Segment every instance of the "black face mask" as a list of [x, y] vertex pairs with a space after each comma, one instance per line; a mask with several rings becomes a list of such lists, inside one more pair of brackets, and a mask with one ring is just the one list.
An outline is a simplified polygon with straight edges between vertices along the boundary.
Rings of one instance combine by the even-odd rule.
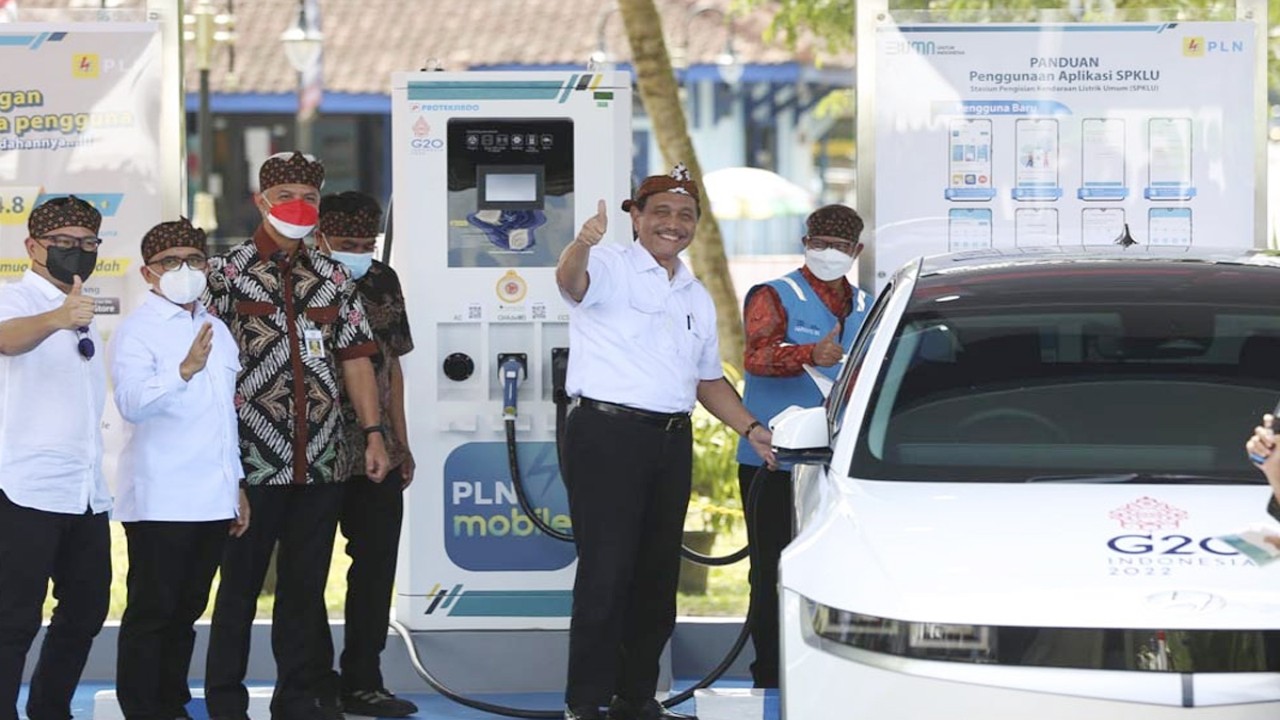
[[66, 284], [73, 284], [75, 276], [79, 276], [82, 282], [86, 281], [96, 268], [97, 252], [86, 252], [78, 248], [64, 248], [48, 247], [46, 267], [49, 273], [54, 279]]

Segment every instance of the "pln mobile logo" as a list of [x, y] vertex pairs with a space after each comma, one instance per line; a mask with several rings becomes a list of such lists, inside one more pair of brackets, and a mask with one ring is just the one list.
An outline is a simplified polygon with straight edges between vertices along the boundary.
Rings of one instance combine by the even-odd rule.
[[78, 53], [73, 55], [72, 62], [72, 76], [76, 78], [91, 79], [99, 77], [101, 70], [101, 65], [100, 56], [95, 53]]
[[1183, 38], [1183, 44], [1182, 51], [1184, 56], [1189, 57], [1204, 57], [1206, 50], [1206, 43], [1204, 37], [1200, 36], [1192, 36]]

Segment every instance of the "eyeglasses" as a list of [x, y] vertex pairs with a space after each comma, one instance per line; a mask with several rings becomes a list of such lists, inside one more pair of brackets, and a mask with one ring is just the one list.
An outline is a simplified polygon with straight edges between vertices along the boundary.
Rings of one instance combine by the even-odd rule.
[[86, 360], [90, 360], [94, 357], [96, 349], [93, 341], [88, 335], [90, 329], [86, 326], [77, 328], [76, 331], [80, 336], [77, 347], [79, 354]]
[[101, 238], [94, 236], [83, 237], [61, 234], [49, 235], [38, 237], [39, 240], [47, 241], [50, 246], [61, 249], [69, 249], [78, 248], [85, 252], [95, 252], [102, 243]]
[[207, 267], [208, 261], [206, 256], [199, 254], [192, 254], [184, 257], [170, 256], [166, 257], [147, 263], [149, 265], [160, 265], [166, 272], [177, 270], [184, 264], [193, 270], [201, 271]]
[[806, 239], [808, 246], [816, 250], [823, 250], [831, 248], [838, 250], [848, 255], [852, 255], [856, 247], [855, 243], [843, 240], [827, 240], [812, 236], [807, 236]]

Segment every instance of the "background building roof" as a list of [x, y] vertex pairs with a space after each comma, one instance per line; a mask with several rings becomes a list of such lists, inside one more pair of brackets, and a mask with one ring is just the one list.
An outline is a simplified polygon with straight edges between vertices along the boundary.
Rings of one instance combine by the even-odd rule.
[[[324, 35], [324, 87], [330, 92], [388, 94], [390, 72], [421, 69], [429, 59], [437, 59], [445, 70], [522, 66], [583, 66], [597, 46], [597, 28], [604, 17], [606, 48], [613, 62], [629, 63], [630, 53], [620, 13], [606, 15], [613, 0], [355, 0], [321, 0], [321, 22]], [[210, 88], [216, 93], [287, 93], [295, 91], [297, 81], [280, 45], [280, 34], [297, 21], [298, 0], [237, 0], [234, 4], [235, 20], [234, 73], [229, 72], [231, 52], [225, 46], [216, 50]], [[727, 34], [720, 12], [697, 12], [706, 7], [728, 10], [733, 0], [657, 0], [669, 49], [675, 53], [687, 43], [687, 65], [709, 65], [724, 48]], [[772, 15], [768, 6], [736, 20], [735, 50], [740, 62], [753, 65], [814, 64], [814, 41], [806, 37], [794, 53], [779, 40], [767, 42], [763, 38]], [[102, 0], [19, 0], [20, 10], [32, 18], [44, 9], [76, 7], [98, 8]], [[143, 8], [145, 0], [106, 0], [108, 7], [126, 10]], [[827, 58], [827, 66], [852, 67], [851, 57]], [[195, 69], [188, 65], [187, 88], [196, 88]], [[212, 0], [216, 9], [225, 10], [227, 0]]]

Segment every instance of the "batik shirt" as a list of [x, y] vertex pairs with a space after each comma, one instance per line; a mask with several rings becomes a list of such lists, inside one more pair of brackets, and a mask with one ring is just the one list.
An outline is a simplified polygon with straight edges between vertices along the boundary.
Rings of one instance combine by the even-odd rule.
[[344, 360], [373, 356], [377, 351], [365, 313], [347, 269], [304, 245], [288, 257], [260, 227], [253, 238], [222, 255], [211, 257], [206, 305], [226, 323], [239, 345], [241, 365], [235, 400], [239, 422], [239, 438], [246, 485], [315, 484], [346, 480], [337, 467], [344, 443], [337, 364]]
[[[377, 383], [382, 422], [386, 428], [383, 435], [391, 469], [403, 464], [408, 449], [403, 446], [390, 425], [391, 389], [391, 360], [412, 352], [413, 345], [399, 278], [392, 268], [375, 260], [366, 274], [356, 282], [357, 294], [366, 312], [379, 351], [373, 360]], [[349, 475], [363, 476], [366, 438], [349, 397], [343, 393], [344, 424], [347, 429], [346, 446], [349, 456], [345, 465]]]

